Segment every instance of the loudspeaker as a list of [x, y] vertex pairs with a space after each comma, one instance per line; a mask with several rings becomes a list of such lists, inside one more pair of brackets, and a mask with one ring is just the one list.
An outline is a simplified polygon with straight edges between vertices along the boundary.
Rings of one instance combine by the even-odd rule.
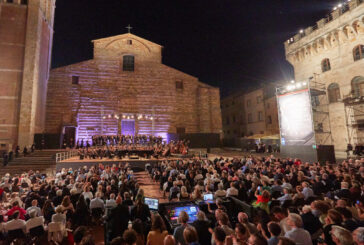
[[317, 145], [317, 159], [320, 163], [324, 163], [327, 161], [331, 162], [329, 163], [334, 163], [336, 162], [334, 146], [332, 145]]

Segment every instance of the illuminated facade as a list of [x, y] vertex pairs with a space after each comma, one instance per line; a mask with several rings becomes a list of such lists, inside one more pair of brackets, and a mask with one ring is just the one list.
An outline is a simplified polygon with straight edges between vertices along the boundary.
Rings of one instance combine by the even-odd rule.
[[175, 134], [209, 134], [220, 135], [222, 129], [220, 104], [219, 89], [200, 82], [197, 78], [162, 64], [162, 46], [156, 44], [132, 34], [128, 33], [93, 41], [95, 58], [83, 62], [53, 69], [50, 73], [47, 98], [46, 133], [56, 135], [63, 133], [66, 137], [74, 137], [78, 139], [90, 140], [92, 135], [140, 134], [159, 135], [165, 138]]
[[55, 4], [55, 0], [0, 0], [0, 106], [0, 150], [8, 150], [14, 148], [17, 144], [21, 147], [27, 146], [28, 147], [33, 144], [34, 134], [41, 133], [44, 131], [47, 82], [51, 60], [51, 53], [53, 34], [53, 25]]
[[[311, 93], [313, 108], [316, 145], [335, 145], [336, 157], [346, 157], [346, 150], [349, 143], [353, 145], [364, 144], [364, 77], [364, 0], [352, 0], [336, 7], [332, 13], [325, 18], [318, 21], [316, 25], [300, 31], [300, 33], [285, 42], [286, 58], [293, 65], [297, 82], [309, 82], [313, 92], [323, 90], [323, 93]], [[317, 83], [324, 88], [319, 88]]]

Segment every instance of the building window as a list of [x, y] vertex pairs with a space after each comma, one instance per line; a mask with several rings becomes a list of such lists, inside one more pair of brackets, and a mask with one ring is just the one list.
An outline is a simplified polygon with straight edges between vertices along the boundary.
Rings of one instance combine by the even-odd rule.
[[247, 102], [247, 107], [250, 107], [251, 105], [251, 100], [247, 100], [246, 104]]
[[176, 81], [175, 86], [176, 84], [176, 90], [183, 90], [184, 86], [183, 85], [183, 81]]
[[358, 76], [351, 81], [352, 91], [353, 95], [358, 98], [359, 97], [364, 96], [364, 77]]
[[364, 129], [364, 120], [358, 120], [357, 122], [358, 130], [363, 131]]
[[328, 93], [329, 99], [329, 103], [334, 103], [339, 101], [340, 97], [340, 89], [338, 84], [336, 83], [331, 83], [328, 87]]
[[261, 96], [259, 96], [255, 99], [257, 99], [257, 103], [258, 105], [261, 101]]
[[269, 115], [267, 118], [267, 124], [272, 124], [272, 117]]
[[259, 121], [263, 121], [263, 112], [259, 111], [258, 114], [258, 119]]
[[127, 40], [127, 44], [130, 45], [132, 45], [132, 40]]
[[123, 71], [134, 71], [134, 56], [130, 55], [127, 55], [123, 56]]
[[79, 84], [79, 76], [72, 76], [72, 84]]
[[229, 125], [230, 124], [229, 117], [226, 117], [226, 124]]
[[185, 134], [185, 127], [178, 127], [176, 128], [177, 134]]
[[356, 61], [364, 58], [364, 45], [360, 45], [356, 46], [353, 50], [353, 55], [354, 61]]
[[324, 59], [321, 63], [322, 72], [325, 72], [331, 70], [330, 62], [329, 59]]
[[250, 113], [248, 113], [248, 123], [252, 123], [253, 119], [252, 121], [252, 114]]

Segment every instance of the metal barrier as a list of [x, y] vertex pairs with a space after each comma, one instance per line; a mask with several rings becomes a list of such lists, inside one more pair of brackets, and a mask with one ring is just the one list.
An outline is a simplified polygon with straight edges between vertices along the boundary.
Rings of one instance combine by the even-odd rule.
[[71, 151], [61, 152], [56, 154], [56, 163], [57, 163], [64, 160], [68, 159], [75, 156], [78, 156], [78, 151], [76, 150], [69, 150]]

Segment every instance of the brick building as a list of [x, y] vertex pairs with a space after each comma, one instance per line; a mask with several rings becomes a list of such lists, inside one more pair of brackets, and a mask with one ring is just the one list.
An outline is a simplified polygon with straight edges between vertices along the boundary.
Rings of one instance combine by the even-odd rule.
[[270, 136], [279, 134], [277, 104], [275, 94], [275, 87], [273, 83], [250, 91], [241, 91], [233, 94], [222, 99], [221, 102], [223, 125], [224, 140], [225, 144], [235, 146], [240, 146], [241, 139], [245, 137], [258, 138], [256, 139], [266, 136]]
[[200, 136], [204, 135], [212, 138], [218, 143], [222, 131], [219, 89], [200, 82], [197, 78], [162, 64], [162, 46], [156, 44], [132, 34], [125, 34], [94, 40], [94, 55], [93, 59], [51, 70], [48, 86], [46, 122], [46, 132], [48, 136], [58, 140], [60, 135], [67, 141], [71, 138], [90, 140], [92, 135], [140, 134], [159, 135], [165, 138], [172, 138], [178, 135]]
[[315, 89], [316, 84], [322, 84], [325, 92], [311, 95], [314, 106], [313, 111], [316, 145], [335, 145], [336, 157], [346, 157], [344, 153], [349, 143], [355, 145], [364, 143], [364, 88], [364, 0], [352, 0], [336, 7], [334, 11], [325, 18], [318, 21], [316, 25], [307, 28], [285, 42], [286, 59], [293, 65], [295, 73], [295, 80], [299, 82], [310, 82], [310, 87]]
[[15, 147], [18, 143], [21, 147], [29, 146], [33, 143], [34, 133], [43, 133], [45, 118], [45, 105], [46, 99], [47, 81], [50, 64], [53, 33], [53, 27], [55, 0], [0, 0], [0, 93], [0, 145], [3, 150], [7, 150]]

